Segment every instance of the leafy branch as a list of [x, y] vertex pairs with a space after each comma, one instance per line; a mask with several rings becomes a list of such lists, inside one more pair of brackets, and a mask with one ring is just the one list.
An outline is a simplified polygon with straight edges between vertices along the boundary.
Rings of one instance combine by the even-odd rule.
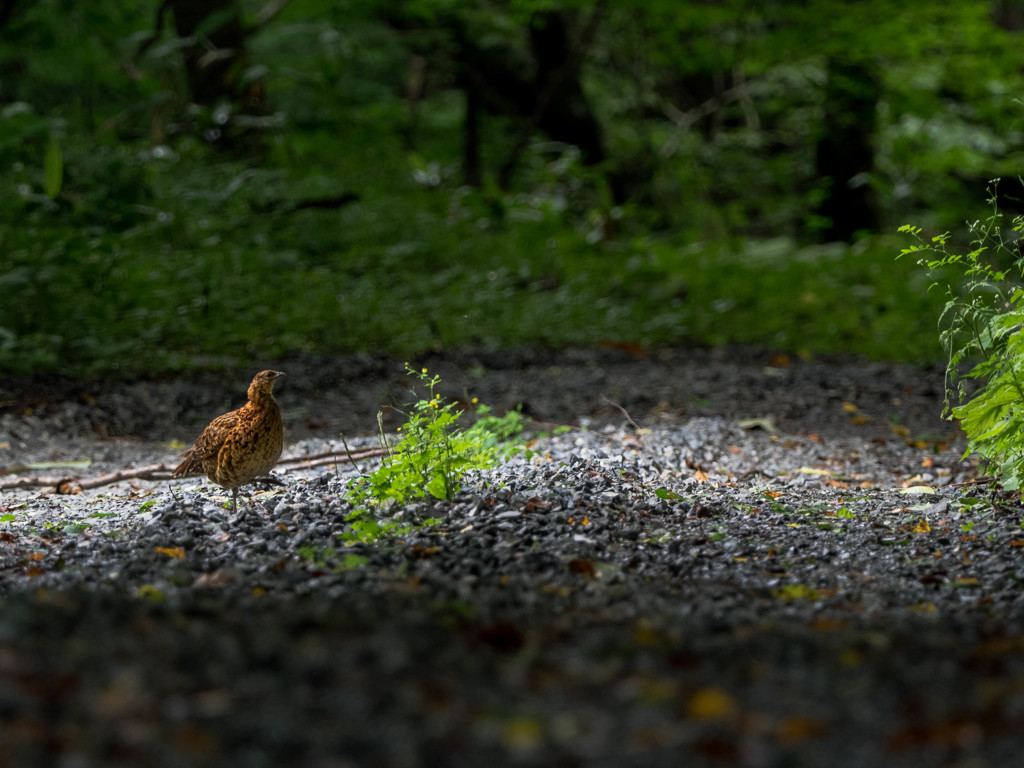
[[[969, 441], [965, 456], [975, 452], [1006, 489], [1019, 489], [1024, 479], [1024, 301], [1024, 258], [1012, 243], [1024, 234], [1024, 216], [1013, 217], [1010, 229], [1015, 235], [1011, 240], [997, 202], [998, 179], [989, 188], [990, 215], [968, 224], [973, 238], [966, 254], [949, 250], [949, 232], [924, 240], [920, 228], [906, 225], [898, 230], [918, 241], [900, 252], [900, 256], [914, 255], [933, 278], [937, 272], [950, 268], [963, 272], [962, 285], [945, 287], [948, 300], [939, 316], [940, 339], [947, 353], [945, 417], [959, 419]], [[1012, 264], [1006, 269], [997, 268], [984, 257]], [[972, 393], [968, 386], [969, 380], [978, 384]]]

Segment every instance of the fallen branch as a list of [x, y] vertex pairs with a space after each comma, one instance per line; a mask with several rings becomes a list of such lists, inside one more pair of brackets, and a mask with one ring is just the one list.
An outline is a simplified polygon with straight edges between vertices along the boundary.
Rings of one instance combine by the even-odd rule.
[[173, 464], [156, 464], [137, 468], [127, 469], [83, 479], [77, 476], [43, 476], [17, 477], [0, 479], [0, 489], [47, 487], [60, 494], [71, 494], [78, 493], [85, 489], [95, 488], [129, 479], [162, 480], [169, 479], [175, 467]]
[[[45, 488], [62, 495], [73, 494], [130, 479], [157, 481], [171, 480], [176, 464], [161, 463], [135, 468], [125, 469], [93, 477], [83, 478], [76, 476], [43, 476], [13, 477], [0, 479], [0, 490], [23, 488]], [[351, 453], [347, 455], [330, 451], [306, 456], [287, 457], [278, 462], [277, 466], [282, 466], [286, 469], [300, 470], [335, 464], [349, 463], [362, 459], [384, 455], [385, 451], [381, 448], [373, 448]]]
[[[335, 459], [343, 455], [333, 450], [320, 453], [300, 456], [295, 456], [282, 459], [278, 462], [278, 466], [285, 464], [301, 464], [308, 461], [313, 461], [321, 459]], [[368, 448], [344, 454], [343, 461], [356, 460], [384, 455], [385, 451], [381, 448]]]
[[362, 452], [358, 454], [353, 454], [351, 460], [347, 457], [336, 454], [325, 456], [321, 458], [313, 458], [289, 467], [289, 469], [307, 469], [322, 466], [326, 466], [341, 463], [349, 463], [356, 460], [376, 456], [381, 456], [385, 454], [384, 449], [372, 449], [372, 452]]

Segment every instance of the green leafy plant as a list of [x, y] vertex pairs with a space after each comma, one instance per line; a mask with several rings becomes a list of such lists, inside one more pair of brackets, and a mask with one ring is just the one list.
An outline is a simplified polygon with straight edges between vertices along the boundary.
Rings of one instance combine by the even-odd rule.
[[353, 553], [340, 553], [333, 547], [322, 548], [310, 546], [298, 548], [297, 553], [302, 560], [318, 568], [328, 568], [336, 572], [357, 568], [369, 562], [369, 557]]
[[996, 195], [998, 179], [989, 187], [991, 211], [987, 217], [969, 224], [973, 239], [967, 253], [951, 252], [949, 232], [924, 240], [920, 228], [905, 225], [898, 230], [913, 237], [918, 243], [902, 250], [900, 256], [914, 255], [932, 276], [949, 269], [963, 273], [959, 285], [946, 285], [948, 299], [939, 319], [941, 341], [947, 353], [945, 417], [958, 419], [969, 440], [966, 455], [976, 454], [1005, 489], [1019, 489], [1024, 479], [1024, 311], [1024, 258], [1012, 241], [1024, 234], [1024, 217], [1016, 216], [1011, 222], [1012, 238], [1005, 230], [1004, 216], [999, 210]]
[[663, 500], [680, 500], [684, 498], [678, 494], [664, 487], [660, 487], [654, 490], [654, 493], [657, 498]]
[[[435, 391], [440, 383], [440, 376], [429, 376], [427, 369], [417, 370], [406, 364], [405, 374], [419, 380], [427, 395], [411, 403], [405, 424], [398, 428], [399, 441], [395, 444], [389, 443], [383, 431], [382, 414], [378, 414], [381, 444], [385, 451], [381, 467], [369, 475], [355, 479], [349, 483], [349, 498], [358, 507], [349, 520], [371, 527], [376, 523], [365, 517], [366, 507], [405, 503], [418, 498], [451, 499], [459, 489], [462, 477], [467, 471], [492, 467], [514, 449], [513, 439], [522, 429], [524, 420], [518, 409], [501, 417], [493, 416], [488, 406], [478, 405], [478, 420], [466, 430], [458, 426], [462, 411], [456, 402], [443, 402], [440, 394]], [[366, 534], [374, 538], [380, 533], [367, 529]]]
[[394, 521], [383, 521], [376, 519], [367, 508], [358, 508], [350, 513], [346, 518], [349, 528], [339, 537], [345, 544], [370, 543], [383, 536], [399, 536], [403, 535], [411, 530], [411, 526]]

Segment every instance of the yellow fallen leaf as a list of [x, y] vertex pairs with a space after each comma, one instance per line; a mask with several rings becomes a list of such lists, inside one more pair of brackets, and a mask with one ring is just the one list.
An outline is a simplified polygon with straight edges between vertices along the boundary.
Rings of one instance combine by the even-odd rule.
[[534, 749], [540, 742], [543, 735], [543, 727], [537, 719], [526, 717], [513, 717], [505, 723], [502, 734], [502, 741], [505, 747], [515, 751], [526, 751]]
[[633, 634], [634, 642], [640, 645], [647, 645], [652, 646], [664, 643], [664, 638], [651, 623], [641, 618], [634, 627]]
[[905, 494], [933, 494], [937, 493], [936, 489], [929, 486], [919, 485], [915, 485], [900, 490], [900, 493]]
[[853, 649], [847, 649], [839, 653], [839, 660], [842, 665], [849, 667], [857, 667], [864, 661], [864, 654], [860, 651]]
[[800, 467], [796, 472], [807, 474], [822, 476], [827, 476], [833, 474], [828, 470], [809, 467]]
[[952, 582], [952, 587], [962, 587], [971, 586], [979, 584], [978, 579], [973, 577], [963, 577], [956, 580]]
[[931, 530], [930, 526], [927, 520], [921, 518], [916, 525], [912, 528], [912, 532], [930, 532]]
[[151, 584], [142, 584], [137, 588], [136, 593], [138, 597], [145, 598], [155, 602], [160, 602], [164, 601], [165, 597], [161, 590]]
[[715, 688], [701, 688], [694, 692], [690, 698], [687, 707], [687, 714], [690, 718], [703, 721], [728, 719], [735, 715], [738, 710], [735, 700], [729, 693]]
[[736, 421], [736, 425], [741, 429], [748, 430], [760, 429], [771, 435], [778, 435], [779, 431], [770, 417], [762, 417], [758, 418], [750, 418], [740, 419]]
[[795, 599], [808, 599], [815, 600], [820, 598], [821, 594], [816, 590], [800, 584], [794, 584], [783, 586], [772, 590], [773, 595], [780, 599], [792, 600]]
[[858, 407], [854, 403], [850, 402], [844, 402], [842, 405], [842, 409], [848, 413], [857, 413]]
[[782, 720], [778, 728], [778, 737], [783, 743], [791, 744], [819, 737], [824, 733], [826, 727], [824, 722], [815, 718], [804, 716], [791, 716]]
[[177, 559], [184, 559], [185, 555], [184, 549], [180, 547], [171, 548], [161, 547], [156, 547], [155, 551], [166, 556]]
[[695, 480], [698, 482], [708, 482], [709, 478], [708, 473], [702, 470], [697, 470], [694, 475]]

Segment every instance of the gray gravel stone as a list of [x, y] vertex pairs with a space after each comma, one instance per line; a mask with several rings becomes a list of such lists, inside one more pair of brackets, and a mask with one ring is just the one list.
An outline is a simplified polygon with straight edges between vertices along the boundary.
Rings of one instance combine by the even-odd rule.
[[[546, 437], [495, 469], [469, 474], [453, 501], [421, 500], [380, 514], [408, 530], [370, 542], [353, 542], [345, 484], [357, 470], [287, 472], [284, 488], [247, 488], [238, 513], [224, 508], [228, 493], [201, 480], [123, 483], [67, 497], [22, 490], [4, 494], [1, 504], [14, 519], [0, 524], [0, 764], [133, 765], [596, 765], [898, 766], [1011, 764], [1019, 750], [1022, 607], [1021, 505], [1016, 497], [969, 484], [975, 473], [950, 425], [937, 420], [940, 381], [927, 372], [877, 364], [798, 361], [767, 376], [757, 354], [663, 351], [638, 361], [610, 351], [497, 355], [473, 353], [485, 376], [470, 382], [473, 394], [502, 407], [521, 396], [534, 416], [588, 427]], [[91, 472], [169, 460], [176, 450], [160, 441], [192, 435], [182, 411], [200, 420], [235, 404], [207, 377], [176, 389], [172, 382], [102, 387], [93, 404], [64, 402], [33, 414], [0, 416], [4, 464], [93, 458]], [[297, 364], [279, 398], [285, 410], [302, 402], [327, 425], [319, 435], [293, 425], [289, 454], [322, 452], [358, 413], [369, 423], [393, 382], [386, 366], [362, 358], [342, 377], [332, 365]], [[466, 361], [442, 358], [428, 364], [455, 387]], [[735, 424], [748, 417], [771, 418], [776, 433]], [[639, 432], [600, 396], [622, 403], [644, 429]], [[376, 444], [370, 434], [347, 438], [351, 448]], [[917, 440], [890, 431], [891, 415]], [[904, 487], [928, 485], [931, 493], [907, 494]], [[867, 419], [853, 423], [846, 401]], [[366, 383], [337, 391], [335, 380]]]

